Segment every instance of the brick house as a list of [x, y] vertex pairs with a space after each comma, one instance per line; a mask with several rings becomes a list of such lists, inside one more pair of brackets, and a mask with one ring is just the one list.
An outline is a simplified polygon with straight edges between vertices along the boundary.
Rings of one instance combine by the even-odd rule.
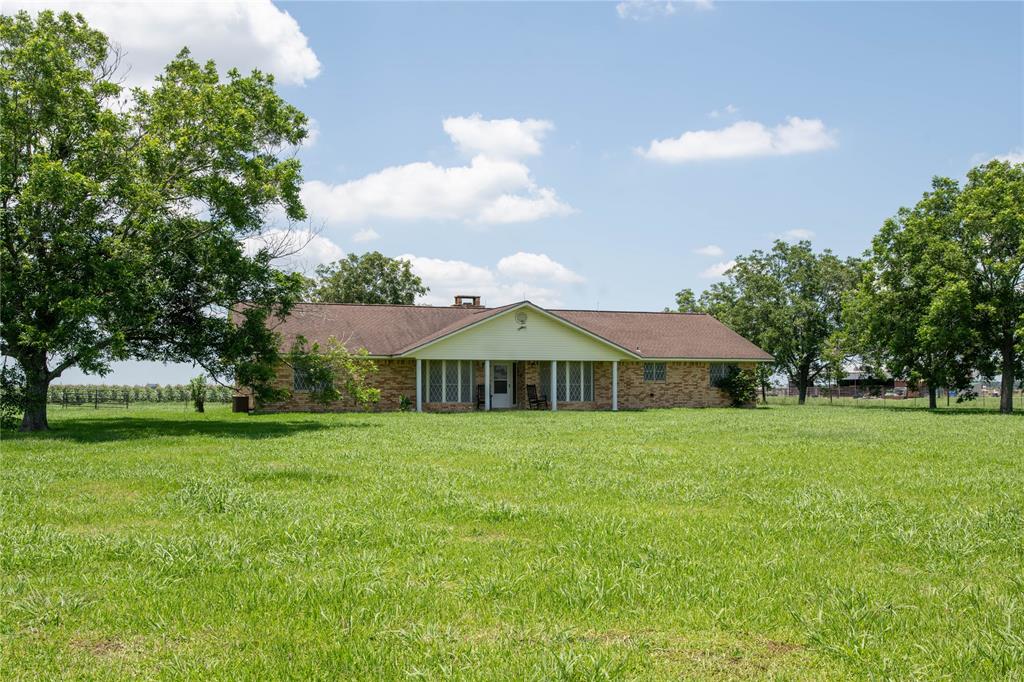
[[[527, 408], [527, 387], [532, 385], [552, 410], [610, 410], [661, 407], [700, 407], [728, 405], [728, 397], [713, 383], [731, 364], [749, 368], [772, 357], [710, 316], [705, 314], [545, 309], [528, 301], [492, 308], [482, 307], [479, 296], [459, 296], [451, 307], [391, 305], [300, 304], [274, 326], [287, 350], [298, 336], [324, 344], [332, 335], [352, 350], [365, 348], [379, 367], [371, 382], [382, 391], [375, 410], [397, 410], [404, 396], [417, 411], [443, 412]], [[276, 386], [291, 391], [289, 400], [258, 406], [264, 411], [346, 411], [355, 407], [345, 399], [324, 407], [311, 400], [303, 378], [284, 363], [277, 370]]]

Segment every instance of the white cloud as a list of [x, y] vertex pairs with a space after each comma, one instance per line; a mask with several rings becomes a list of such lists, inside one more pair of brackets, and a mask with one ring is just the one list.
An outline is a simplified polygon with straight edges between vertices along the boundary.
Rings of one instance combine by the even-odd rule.
[[283, 229], [273, 228], [243, 240], [245, 252], [251, 256], [263, 248], [275, 255], [275, 264], [282, 269], [290, 271], [309, 271], [318, 265], [335, 261], [345, 257], [345, 251], [330, 239], [308, 229]]
[[320, 129], [318, 121], [312, 118], [308, 118], [307, 134], [300, 145], [304, 148], [310, 148], [314, 146], [318, 140], [320, 133]]
[[226, 0], [215, 2], [67, 2], [46, 0], [37, 3], [20, 1], [4, 3], [3, 12], [9, 13], [21, 8], [31, 11], [46, 9], [79, 11], [93, 27], [101, 30], [123, 50], [122, 66], [130, 65], [126, 84], [147, 86], [181, 48], [187, 46], [199, 62], [214, 59], [222, 71], [235, 67], [244, 73], [254, 68], [273, 73], [281, 84], [302, 84], [318, 75], [321, 65], [296, 20], [269, 0]]
[[637, 149], [638, 153], [648, 159], [672, 163], [717, 159], [730, 159], [760, 156], [786, 155], [816, 151], [834, 147], [838, 144], [835, 132], [827, 129], [821, 120], [791, 117], [784, 123], [769, 129], [761, 123], [753, 121], [740, 121], [722, 129], [687, 131], [678, 137], [652, 141], [647, 149]]
[[[483, 304], [490, 307], [503, 305], [526, 299], [547, 307], [563, 305], [558, 285], [582, 282], [582, 277], [543, 254], [526, 254], [518, 253], [502, 259], [494, 269], [458, 260], [447, 260], [406, 254], [398, 257], [410, 261], [413, 271], [421, 277], [431, 291], [418, 302], [434, 305], [450, 305], [455, 295], [481, 295]], [[527, 261], [520, 256], [534, 257], [537, 262], [548, 262], [547, 268], [535, 270], [530, 276], [518, 267]]]
[[[311, 216], [336, 223], [348, 223], [376, 219], [399, 220], [459, 220], [467, 222], [496, 224], [533, 221], [552, 216], [563, 216], [575, 212], [573, 208], [559, 199], [553, 189], [538, 186], [531, 176], [530, 168], [518, 160], [478, 152], [465, 166], [443, 167], [430, 162], [418, 162], [386, 168], [358, 179], [336, 185], [315, 181], [305, 183], [301, 196]], [[470, 118], [468, 127], [459, 127], [451, 138], [468, 149], [485, 147], [489, 143], [478, 137], [478, 122], [486, 129], [491, 122]], [[533, 152], [524, 139], [511, 134], [490, 146], [504, 154]], [[540, 128], [526, 126], [537, 134]], [[509, 128], [500, 121], [502, 130]]]
[[728, 104], [721, 109], [716, 109], [709, 112], [708, 116], [712, 118], [717, 118], [721, 116], [733, 115], [739, 112], [739, 108], [732, 104]]
[[784, 233], [785, 238], [797, 240], [809, 240], [815, 236], [815, 232], [809, 229], [798, 228], [789, 230]]
[[1024, 148], [1019, 148], [1019, 149], [1011, 151], [1005, 154], [995, 156], [992, 160], [1006, 161], [1013, 164], [1024, 163]]
[[707, 268], [700, 273], [700, 276], [704, 278], [717, 278], [722, 276], [737, 263], [734, 259], [729, 261], [717, 263]]
[[468, 117], [451, 117], [443, 120], [443, 128], [461, 152], [470, 156], [480, 154], [493, 158], [516, 158], [539, 155], [542, 150], [541, 141], [545, 134], [555, 127], [550, 121], [534, 119], [519, 120], [510, 118], [504, 119], [484, 120], [479, 113]]
[[699, 255], [713, 257], [719, 257], [724, 255], [724, 251], [720, 246], [714, 245], [705, 245], [694, 250], [694, 253]]
[[543, 279], [563, 283], [581, 283], [585, 281], [583, 277], [544, 254], [529, 253], [520, 251], [514, 254], [500, 259], [497, 265], [498, 272], [505, 276], [522, 278], [528, 280]]
[[698, 10], [709, 10], [714, 8], [714, 0], [681, 0], [681, 2], [674, 2], [670, 0], [623, 0], [616, 5], [616, 12], [621, 19], [628, 19], [636, 21], [647, 21], [659, 17], [666, 17], [677, 14], [677, 4], [689, 5]]
[[373, 228], [365, 228], [358, 231], [353, 235], [352, 240], [357, 243], [363, 243], [375, 240], [380, 238], [380, 235]]
[[672, 1], [642, 0], [624, 0], [616, 5], [616, 10], [620, 18], [641, 21], [649, 20], [659, 16], [670, 16], [676, 13], [676, 8]]

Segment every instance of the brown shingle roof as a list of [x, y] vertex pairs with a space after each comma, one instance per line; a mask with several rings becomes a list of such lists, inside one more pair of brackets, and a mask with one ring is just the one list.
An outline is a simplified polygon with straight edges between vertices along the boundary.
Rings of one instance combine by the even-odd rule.
[[680, 313], [566, 310], [548, 310], [553, 314], [646, 358], [730, 359], [735, 360], [773, 360], [770, 355], [711, 316], [704, 314]]
[[[274, 320], [272, 326], [282, 337], [283, 347], [289, 348], [296, 337], [301, 335], [311, 342], [325, 343], [332, 335], [351, 349], [364, 348], [373, 356], [398, 355], [522, 304], [518, 303], [495, 308], [487, 308], [303, 303], [297, 305], [284, 321]], [[653, 358], [720, 359], [767, 361], [772, 357], [709, 315], [695, 314], [567, 310], [546, 310], [551, 314], [642, 357]]]

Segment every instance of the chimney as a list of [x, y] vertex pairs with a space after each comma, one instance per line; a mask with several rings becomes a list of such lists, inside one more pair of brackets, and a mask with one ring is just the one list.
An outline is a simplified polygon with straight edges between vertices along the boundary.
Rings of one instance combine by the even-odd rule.
[[457, 295], [454, 297], [455, 301], [453, 307], [468, 307], [477, 308], [482, 307], [480, 302], [481, 298], [479, 295]]

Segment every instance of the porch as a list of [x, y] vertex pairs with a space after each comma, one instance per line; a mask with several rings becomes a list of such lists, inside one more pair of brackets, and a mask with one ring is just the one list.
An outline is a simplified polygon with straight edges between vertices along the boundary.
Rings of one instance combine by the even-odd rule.
[[565, 360], [512, 360], [494, 359], [472, 360], [416, 358], [416, 411], [454, 412], [458, 411], [522, 409], [530, 408], [527, 386], [534, 386], [538, 397], [546, 401], [549, 410], [618, 410], [618, 387], [619, 361]]

